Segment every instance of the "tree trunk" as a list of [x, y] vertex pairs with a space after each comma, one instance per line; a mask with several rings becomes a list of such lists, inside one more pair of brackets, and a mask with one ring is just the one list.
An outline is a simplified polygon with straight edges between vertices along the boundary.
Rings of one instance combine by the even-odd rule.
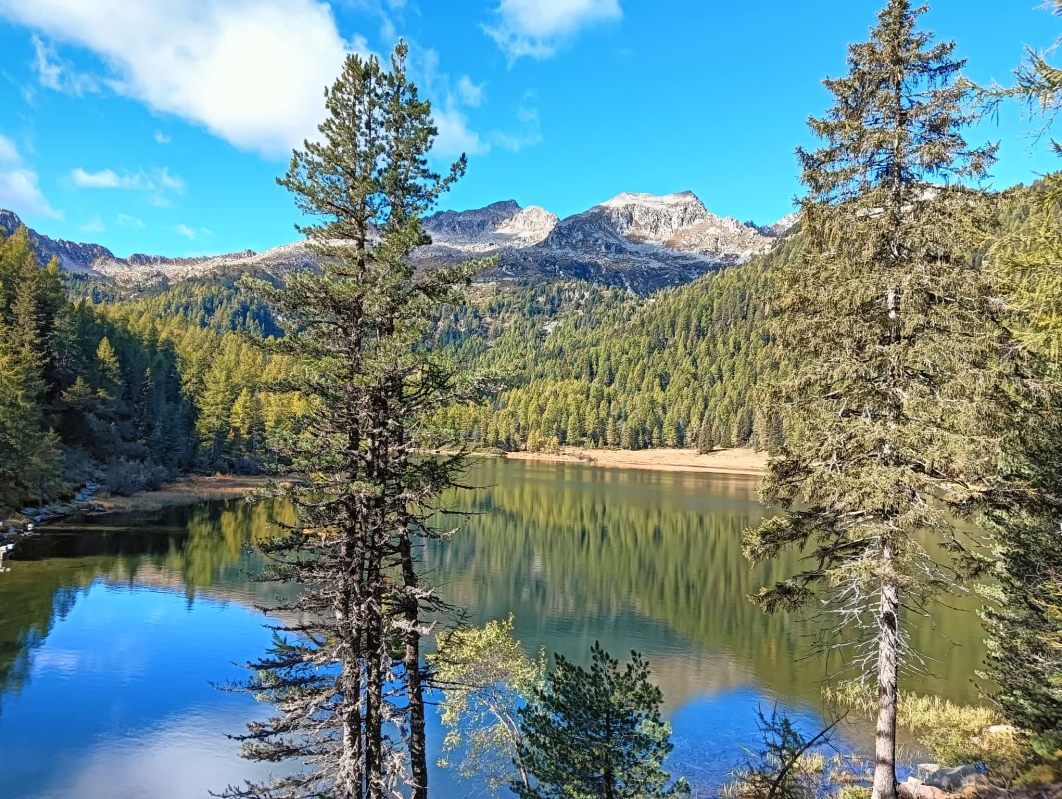
[[360, 646], [361, 636], [357, 621], [351, 614], [351, 598], [354, 592], [353, 580], [356, 573], [352, 566], [351, 550], [358, 551], [357, 545], [351, 545], [349, 538], [344, 547], [343, 556], [348, 565], [345, 576], [346, 582], [336, 611], [337, 627], [344, 640], [342, 651], [342, 672], [340, 676], [340, 688], [342, 692], [342, 708], [340, 712], [342, 731], [341, 754], [336, 785], [337, 795], [343, 799], [362, 799], [364, 792], [363, 784], [361, 690], [362, 671]]
[[371, 510], [367, 517], [371, 520], [368, 527], [364, 572], [364, 656], [366, 679], [365, 693], [364, 736], [366, 798], [371, 799], [382, 799], [384, 782], [383, 765], [384, 667], [383, 663], [384, 647], [382, 580], [379, 546], [377, 517], [373, 501]]
[[[405, 634], [404, 670], [407, 693], [409, 724], [409, 740], [408, 747], [412, 779], [410, 799], [428, 799], [428, 769], [427, 765], [425, 709], [420, 667], [420, 635], [416, 627], [419, 621], [419, 600], [409, 591], [406, 597], [405, 620], [410, 627]], [[415, 589], [418, 583], [409, 533], [406, 529], [400, 543], [404, 585], [408, 589]]]
[[[895, 766], [899, 647], [899, 594], [897, 586], [887, 577], [881, 588], [879, 616], [878, 659], [878, 687], [879, 695], [876, 731], [874, 780], [872, 799], [897, 799], [897, 784]], [[891, 562], [892, 552], [887, 546], [884, 555], [886, 562]]]
[[361, 685], [361, 663], [354, 657], [350, 662], [344, 663], [342, 683], [344, 694], [344, 709], [342, 719], [342, 759], [340, 763], [338, 783], [339, 795], [343, 799], [363, 799], [362, 740]]
[[[370, 611], [367, 615], [365, 656], [367, 680], [366, 692], [365, 729], [365, 768], [366, 796], [370, 799], [383, 799], [383, 739], [382, 734], [384, 707], [383, 691], [384, 679], [381, 653], [382, 641], [382, 634], [380, 613]], [[370, 601], [374, 604], [379, 601], [379, 596], [374, 596]]]

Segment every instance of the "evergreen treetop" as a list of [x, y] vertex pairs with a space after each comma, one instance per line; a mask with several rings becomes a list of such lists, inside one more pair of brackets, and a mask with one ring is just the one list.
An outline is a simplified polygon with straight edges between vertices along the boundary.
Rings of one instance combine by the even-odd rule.
[[895, 797], [895, 707], [899, 670], [908, 665], [900, 605], [929, 614], [928, 602], [940, 592], [957, 591], [987, 567], [987, 553], [959, 526], [1014, 502], [1026, 486], [1010, 460], [1016, 397], [1027, 389], [1019, 356], [1000, 318], [1006, 312], [997, 283], [974, 256], [993, 218], [995, 202], [979, 185], [994, 157], [995, 146], [968, 146], [963, 133], [975, 117], [968, 105], [973, 91], [957, 78], [963, 65], [952, 42], [937, 42], [917, 25], [924, 8], [905, 0], [889, 0], [866, 42], [849, 47], [847, 76], [824, 81], [835, 102], [826, 114], [809, 122], [822, 146], [798, 152], [807, 193], [801, 202], [803, 231], [809, 246], [802, 263], [778, 271], [773, 324], [776, 346], [793, 357], [792, 372], [767, 395], [785, 420], [787, 440], [769, 466], [761, 491], [763, 500], [786, 510], [746, 534], [745, 553], [757, 563], [789, 548], [807, 553], [808, 569], [761, 591], [755, 599], [766, 611], [807, 608], [816, 599], [830, 620], [821, 645], [825, 651], [856, 645], [851, 663], [878, 684], [879, 702], [874, 799]]
[[547, 674], [544, 687], [536, 690], [533, 700], [519, 712], [523, 737], [520, 747], [521, 762], [533, 782], [513, 781], [511, 788], [522, 799], [650, 799], [654, 797], [689, 796], [689, 786], [683, 778], [673, 783], [664, 765], [672, 750], [670, 725], [660, 719], [661, 691], [649, 681], [650, 666], [637, 652], [631, 652], [631, 660], [621, 669], [619, 663], [595, 643], [589, 672], [557, 654], [554, 668]]

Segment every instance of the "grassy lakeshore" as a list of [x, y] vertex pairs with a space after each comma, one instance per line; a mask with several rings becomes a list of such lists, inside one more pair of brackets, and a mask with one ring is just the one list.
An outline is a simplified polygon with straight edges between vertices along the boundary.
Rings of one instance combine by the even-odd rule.
[[[693, 449], [658, 448], [635, 451], [563, 447], [557, 452], [512, 452], [502, 455], [507, 459], [520, 460], [579, 463], [603, 467], [665, 471], [696, 472], [758, 476], [764, 473], [767, 460], [766, 454], [743, 448], [724, 449], [702, 454]], [[165, 508], [193, 504], [203, 501], [244, 497], [270, 480], [268, 476], [215, 475], [211, 476], [197, 475], [177, 479], [155, 490], [145, 491], [129, 496], [100, 496], [92, 503], [103, 508], [109, 513], [150, 512]]]
[[723, 449], [703, 454], [694, 449], [659, 448], [639, 450], [592, 449], [573, 447], [562, 447], [556, 452], [511, 452], [504, 455], [507, 459], [583, 463], [602, 467], [747, 475], [756, 476], [762, 475], [766, 469], [767, 455], [752, 449], [742, 448]]
[[95, 505], [102, 506], [108, 513], [149, 512], [166, 508], [194, 504], [203, 501], [236, 498], [241, 498], [266, 484], [271, 477], [265, 476], [240, 476], [226, 475], [204, 476], [197, 475], [177, 479], [164, 485], [158, 489], [140, 492], [131, 496], [102, 496], [93, 501]]

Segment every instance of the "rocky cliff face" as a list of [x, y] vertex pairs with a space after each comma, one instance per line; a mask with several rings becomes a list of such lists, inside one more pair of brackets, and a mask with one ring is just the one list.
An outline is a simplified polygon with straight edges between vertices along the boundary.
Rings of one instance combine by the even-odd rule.
[[[712, 214], [691, 191], [662, 196], [626, 193], [563, 220], [536, 205], [522, 208], [512, 199], [470, 211], [443, 211], [424, 218], [424, 228], [433, 241], [415, 252], [414, 259], [422, 263], [449, 263], [463, 259], [494, 257], [497, 263], [483, 275], [487, 278], [537, 276], [579, 278], [623, 288], [641, 294], [687, 282], [711, 270], [743, 262], [754, 255], [766, 251], [796, 220], [789, 217], [765, 228]], [[164, 279], [172, 281], [219, 271], [261, 270], [273, 273], [316, 266], [319, 258], [300, 242], [257, 253], [250, 250], [205, 258], [175, 258], [138, 254], [119, 259], [103, 246], [54, 240], [31, 232], [31, 239], [43, 262], [56, 255], [64, 269], [83, 272], [125, 283], [149, 284]], [[12, 231], [21, 223], [13, 213], [0, 210], [0, 226]]]
[[539, 275], [586, 279], [628, 289], [642, 295], [666, 286], [685, 283], [711, 270], [738, 263], [769, 249], [784, 230], [785, 221], [765, 229], [711, 213], [691, 191], [662, 196], [624, 193], [586, 211], [560, 220], [554, 215], [533, 206], [522, 210], [513, 202], [495, 204], [479, 211], [445, 212], [428, 218], [424, 224], [433, 236], [433, 245], [419, 251], [417, 257], [431, 261], [451, 261], [458, 258], [496, 256], [495, 276]]
[[[29, 233], [31, 242], [38, 259], [42, 265], [47, 264], [53, 257], [58, 259], [62, 269], [69, 271], [89, 271], [93, 263], [101, 259], [114, 259], [113, 253], [102, 245], [77, 243], [61, 239], [53, 239], [30, 230]], [[10, 235], [23, 226], [21, 219], [12, 211], [0, 209], [0, 228]]]

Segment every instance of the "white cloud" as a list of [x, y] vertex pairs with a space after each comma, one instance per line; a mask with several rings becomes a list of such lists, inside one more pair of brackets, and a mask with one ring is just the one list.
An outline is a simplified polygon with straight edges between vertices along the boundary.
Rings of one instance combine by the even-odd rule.
[[463, 153], [470, 155], [482, 155], [489, 151], [490, 144], [482, 140], [479, 134], [469, 128], [467, 117], [454, 103], [447, 103], [444, 107], [433, 107], [433, 119], [439, 134], [433, 146], [433, 152], [440, 156], [448, 157], [457, 156]]
[[194, 240], [196, 236], [196, 231], [182, 223], [175, 226], [174, 231], [179, 234], [186, 237], [190, 240]]
[[84, 188], [111, 188], [128, 189], [139, 188], [139, 175], [133, 176], [119, 176], [114, 170], [106, 169], [91, 174], [79, 167], [72, 170], [71, 177], [76, 186]]
[[0, 207], [12, 210], [17, 213], [36, 212], [54, 218], [62, 218], [62, 213], [52, 208], [40, 190], [37, 173], [25, 168], [17, 167], [16, 168], [0, 172]]
[[154, 137], [157, 143], [162, 144], [168, 144], [172, 142], [172, 137], [165, 134], [160, 130], [155, 130]]
[[473, 107], [477, 107], [481, 105], [483, 98], [483, 84], [475, 85], [467, 75], [463, 75], [457, 83], [457, 93], [461, 100], [464, 104]]
[[99, 216], [97, 215], [86, 223], [79, 225], [79, 229], [84, 232], [102, 232], [105, 228]]
[[622, 10], [618, 0], [501, 0], [494, 12], [497, 23], [481, 27], [509, 57], [511, 62], [523, 56], [543, 59], [551, 57], [561, 45], [575, 36], [581, 28], [595, 23], [622, 19]]
[[496, 132], [492, 137], [492, 141], [503, 148], [516, 152], [540, 144], [542, 140], [540, 124], [537, 107], [522, 106], [518, 109], [517, 116], [523, 128], [518, 133]]
[[34, 67], [38, 76], [39, 83], [46, 88], [76, 96], [100, 91], [97, 80], [90, 75], [78, 72], [71, 63], [63, 61], [59, 58], [53, 46], [44, 42], [34, 34], [32, 41], [35, 50]]
[[70, 178], [74, 185], [80, 188], [154, 191], [171, 190], [182, 194], [185, 187], [184, 179], [170, 173], [168, 168], [155, 169], [147, 172], [142, 169], [134, 173], [124, 172], [120, 174], [112, 169], [105, 169], [95, 172], [89, 172], [80, 167], [71, 171]]
[[16, 163], [19, 159], [17, 149], [12, 141], [0, 134], [0, 163]]
[[22, 165], [18, 150], [10, 139], [0, 135], [0, 208], [5, 208], [20, 214], [37, 213], [57, 219], [62, 218], [62, 213], [52, 208], [40, 189], [38, 175], [32, 170]]
[[159, 183], [163, 188], [170, 189], [178, 193], [183, 193], [185, 186], [183, 179], [178, 176], [170, 174], [168, 168], [165, 167], [160, 170], [156, 170], [155, 175]]
[[470, 155], [482, 155], [489, 151], [490, 143], [483, 140], [478, 133], [471, 129], [464, 108], [478, 106], [482, 99], [482, 86], [474, 84], [468, 76], [463, 76], [456, 84], [452, 83], [448, 74], [439, 71], [439, 54], [433, 49], [416, 47], [411, 43], [410, 72], [432, 100], [432, 115], [438, 134], [433, 146], [433, 154], [443, 157], [453, 157], [464, 153]]
[[119, 226], [128, 227], [145, 228], [145, 223], [140, 219], [126, 214], [120, 213], [116, 215], [116, 222]]
[[118, 93], [139, 100], [155, 111], [170, 113], [198, 124], [238, 147], [271, 156], [283, 154], [313, 134], [324, 113], [322, 91], [339, 75], [346, 52], [368, 50], [363, 39], [347, 41], [340, 35], [330, 6], [323, 0], [179, 0], [0, 0], [0, 17], [31, 28], [58, 42], [86, 48], [96, 54], [109, 70], [106, 84]]

